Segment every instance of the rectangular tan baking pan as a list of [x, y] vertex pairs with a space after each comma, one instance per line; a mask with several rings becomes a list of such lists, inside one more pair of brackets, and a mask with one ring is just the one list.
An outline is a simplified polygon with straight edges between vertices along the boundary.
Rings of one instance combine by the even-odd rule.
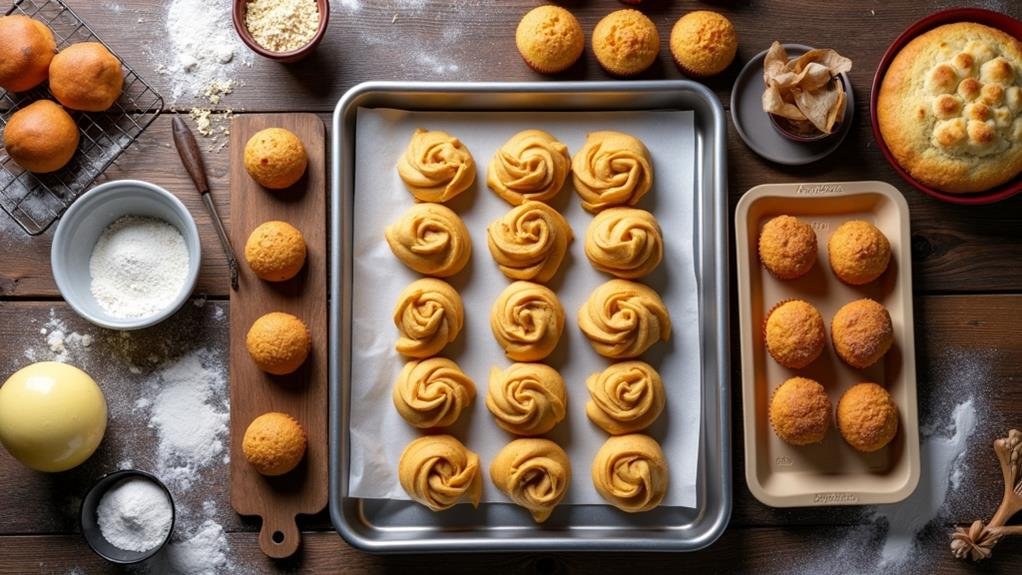
[[[899, 191], [887, 183], [876, 181], [855, 182], [770, 184], [750, 189], [738, 203], [735, 216], [746, 478], [750, 491], [759, 501], [774, 507], [881, 504], [902, 501], [916, 489], [920, 471], [910, 247], [909, 207]], [[835, 407], [842, 393], [853, 384], [870, 380], [887, 388], [900, 410], [899, 431], [891, 444], [876, 452], [862, 455], [846, 444], [833, 423], [822, 443], [803, 447], [788, 445], [775, 435], [768, 420], [768, 403], [772, 393], [784, 380], [797, 375], [814, 379], [824, 385]], [[766, 353], [762, 328], [766, 313], [781, 299], [802, 298], [818, 308], [827, 326], [828, 345], [821, 357], [802, 370], [783, 368]], [[833, 351], [829, 331], [832, 315], [846, 303], [866, 296], [883, 304], [890, 311], [896, 343], [880, 362], [863, 371], [844, 364]], [[831, 234], [844, 220], [861, 219], [875, 224], [891, 242], [892, 258], [889, 268], [876, 282], [860, 287], [845, 286], [830, 270], [826, 246]], [[786, 281], [775, 279], [759, 262], [757, 243], [762, 224], [783, 213], [809, 222], [817, 232], [818, 262], [805, 277]]]

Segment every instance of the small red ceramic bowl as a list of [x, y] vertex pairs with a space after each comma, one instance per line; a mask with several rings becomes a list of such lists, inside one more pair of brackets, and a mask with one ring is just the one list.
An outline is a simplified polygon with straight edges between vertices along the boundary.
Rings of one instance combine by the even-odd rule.
[[232, 13], [234, 26], [243, 43], [254, 52], [268, 59], [282, 63], [293, 63], [305, 58], [314, 51], [325, 35], [329, 21], [330, 7], [329, 0], [315, 0], [317, 4], [320, 15], [319, 25], [313, 38], [305, 45], [295, 50], [287, 52], [274, 52], [263, 47], [257, 43], [251, 35], [245, 23], [247, 8], [249, 0], [234, 0]]
[[880, 131], [877, 113], [877, 102], [882, 81], [893, 59], [908, 42], [927, 31], [941, 25], [957, 22], [973, 22], [999, 29], [1017, 38], [1022, 39], [1022, 22], [1001, 13], [982, 9], [970, 8], [957, 8], [934, 13], [918, 21], [898, 36], [888, 48], [881, 59], [872, 83], [870, 105], [872, 128], [875, 140], [886, 159], [900, 176], [919, 190], [933, 197], [946, 202], [967, 205], [987, 204], [1003, 200], [1022, 192], [1022, 176], [987, 191], [967, 194], [952, 194], [940, 191], [918, 181], [899, 165], [884, 141]]

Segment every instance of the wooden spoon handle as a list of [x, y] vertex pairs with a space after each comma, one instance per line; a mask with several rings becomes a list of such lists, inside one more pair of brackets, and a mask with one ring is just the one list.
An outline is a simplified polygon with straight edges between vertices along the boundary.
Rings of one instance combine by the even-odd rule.
[[200, 194], [210, 192], [202, 156], [193, 134], [184, 121], [180, 116], [175, 116], [172, 120], [172, 126], [173, 138], [179, 155], [186, 170], [189, 174]]

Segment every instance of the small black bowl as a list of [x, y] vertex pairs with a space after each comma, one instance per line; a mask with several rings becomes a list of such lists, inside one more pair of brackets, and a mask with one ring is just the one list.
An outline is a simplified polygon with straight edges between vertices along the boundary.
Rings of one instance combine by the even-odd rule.
[[[138, 470], [120, 470], [106, 475], [97, 481], [84, 497], [80, 508], [80, 520], [83, 536], [92, 550], [105, 559], [115, 564], [134, 564], [150, 558], [162, 549], [170, 539], [174, 529], [176, 514], [173, 498], [165, 484], [152, 474]], [[171, 525], [166, 537], [162, 543], [152, 549], [143, 552], [131, 551], [118, 548], [105, 539], [101, 532], [98, 522], [98, 504], [107, 491], [121, 481], [133, 477], [141, 477], [158, 485], [166, 494], [171, 503]]]

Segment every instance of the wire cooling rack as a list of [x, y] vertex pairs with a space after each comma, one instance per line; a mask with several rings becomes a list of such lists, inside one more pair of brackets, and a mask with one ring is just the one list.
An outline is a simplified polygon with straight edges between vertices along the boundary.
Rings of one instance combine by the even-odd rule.
[[[96, 178], [110, 166], [120, 154], [138, 138], [163, 109], [163, 98], [115, 53], [125, 70], [123, 94], [108, 112], [98, 113], [70, 112], [77, 123], [81, 137], [77, 152], [68, 165], [56, 172], [48, 174], [33, 174], [22, 169], [4, 151], [0, 151], [0, 207], [30, 235], [38, 235], [47, 229], [82, 192], [89, 188]], [[101, 42], [110, 49], [80, 17], [60, 0], [16, 0], [6, 14], [24, 14], [47, 24], [53, 32], [59, 50], [73, 43], [90, 41]], [[0, 127], [5, 127], [13, 111], [40, 99], [54, 99], [45, 83], [33, 90], [15, 94], [0, 89]]]

